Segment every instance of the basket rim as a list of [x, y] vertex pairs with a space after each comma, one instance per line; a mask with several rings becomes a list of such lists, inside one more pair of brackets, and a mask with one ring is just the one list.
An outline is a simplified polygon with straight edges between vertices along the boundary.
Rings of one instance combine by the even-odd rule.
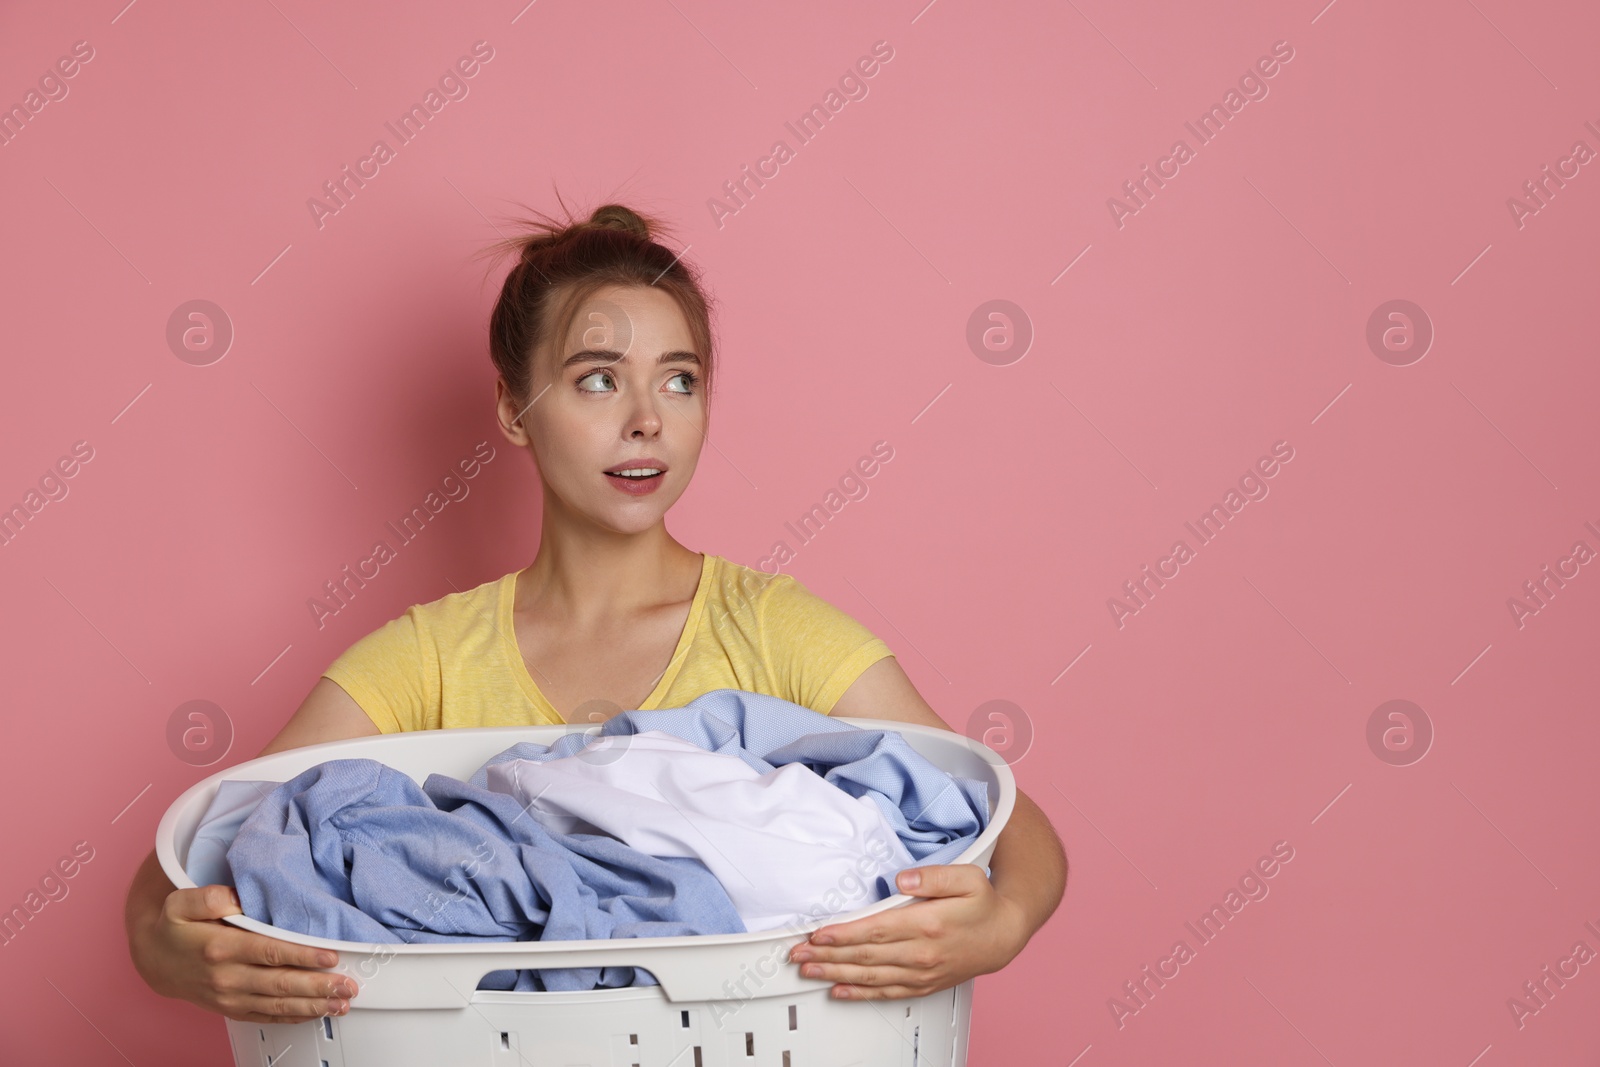
[[[916, 902], [919, 897], [898, 892], [861, 908], [782, 927], [739, 933], [545, 941], [360, 942], [332, 939], [279, 928], [241, 914], [221, 919], [235, 927], [297, 945], [327, 949], [341, 954], [428, 956], [458, 956], [464, 952], [489, 957], [545, 952], [604, 951], [630, 947], [659, 949], [751, 945], [796, 938], [803, 940], [822, 926], [843, 924]], [[188, 787], [168, 806], [157, 826], [156, 854], [164, 873], [177, 889], [198, 888], [177, 858], [174, 840], [180, 815], [225, 780], [250, 780], [249, 768], [270, 762], [289, 763], [301, 761], [306, 754], [391, 742], [417, 745], [438, 734], [485, 736], [494, 733], [543, 743], [543, 737], [555, 738], [574, 732], [597, 733], [601, 725], [564, 723], [532, 726], [490, 726], [407, 732], [323, 742], [259, 756], [216, 772]], [[951, 864], [976, 863], [979, 856], [987, 858], [1014, 809], [1016, 786], [1011, 766], [993, 749], [956, 731], [893, 720], [839, 716], [835, 720], [872, 729], [918, 734], [964, 746], [993, 768], [999, 795], [984, 830]], [[326, 761], [314, 758], [306, 766]]]

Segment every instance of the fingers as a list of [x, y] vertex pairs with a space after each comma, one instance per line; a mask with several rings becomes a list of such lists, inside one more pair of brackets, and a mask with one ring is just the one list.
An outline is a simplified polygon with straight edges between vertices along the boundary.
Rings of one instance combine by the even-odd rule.
[[824, 926], [812, 932], [807, 942], [796, 947], [803, 949], [813, 946], [830, 946], [888, 942], [922, 936], [925, 923], [920, 912], [928, 906], [917, 902], [912, 904], [849, 922]]
[[904, 869], [897, 875], [896, 884], [901, 893], [921, 897], [968, 895], [980, 892], [988, 881], [981, 868], [973, 864], [953, 864], [949, 865], [935, 865]]
[[244, 965], [244, 981], [238, 987], [242, 992], [276, 996], [302, 998], [347, 999], [355, 997], [359, 991], [359, 985], [348, 976], [320, 971], [273, 966], [262, 967]]
[[269, 967], [246, 964], [231, 964], [215, 968], [212, 978], [216, 1007], [230, 1018], [242, 1019], [248, 1016], [263, 1016], [300, 1021], [331, 1015], [344, 1015], [349, 1009], [349, 1001], [357, 992], [356, 984], [346, 976], [284, 967]]
[[303, 969], [299, 972], [326, 979], [336, 976], [320, 975], [316, 969], [331, 967], [337, 964], [337, 955], [330, 951], [291, 943], [222, 925], [209, 924], [193, 924], [186, 933], [186, 940], [197, 944], [201, 961], [210, 965], [246, 964], [271, 969]]
[[838, 999], [863, 1000], [896, 999], [919, 997], [938, 991], [937, 988], [920, 988], [901, 985], [875, 986], [847, 984], [833, 986], [831, 995]]
[[284, 1023], [298, 1023], [315, 1020], [325, 1016], [342, 1016], [348, 1012], [349, 1004], [343, 1001], [317, 998], [291, 998], [250, 995], [239, 995], [221, 998], [217, 1006], [225, 1016], [238, 1021]]
[[839, 947], [878, 944], [941, 936], [949, 922], [948, 916], [954, 902], [929, 900], [920, 901], [851, 922], [821, 927], [810, 935], [807, 942], [797, 945], [791, 954], [791, 959], [797, 959], [796, 953], [812, 952], [815, 958], [834, 958], [827, 948], [836, 952]]
[[191, 889], [174, 890], [166, 899], [163, 910], [172, 921], [189, 922], [216, 920], [231, 915], [242, 914], [237, 895], [232, 888], [220, 885], [212, 885]]
[[331, 951], [300, 945], [245, 931], [237, 931], [236, 936], [245, 940], [241, 954], [233, 957], [239, 961], [269, 967], [287, 967], [311, 969], [334, 967], [337, 963], [337, 955]]
[[880, 987], [893, 985], [918, 986], [926, 984], [932, 975], [929, 971], [901, 966], [867, 966], [839, 963], [827, 964], [812, 962], [801, 966], [802, 977], [822, 979], [849, 985]]

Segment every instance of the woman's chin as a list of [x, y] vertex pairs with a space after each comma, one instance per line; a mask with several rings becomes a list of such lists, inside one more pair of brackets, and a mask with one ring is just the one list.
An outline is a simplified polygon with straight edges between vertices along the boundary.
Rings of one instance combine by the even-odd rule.
[[655, 527], [661, 522], [666, 509], [654, 500], [647, 503], [643, 502], [608, 507], [598, 514], [591, 513], [591, 517], [599, 525], [619, 534], [636, 534], [645, 532]]

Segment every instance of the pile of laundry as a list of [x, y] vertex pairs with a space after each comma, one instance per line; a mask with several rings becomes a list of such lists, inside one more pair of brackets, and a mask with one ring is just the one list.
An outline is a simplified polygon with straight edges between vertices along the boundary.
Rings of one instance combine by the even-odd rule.
[[[685, 936], [801, 927], [893, 895], [895, 874], [908, 867], [952, 862], [985, 830], [991, 816], [985, 784], [949, 774], [915, 751], [899, 732], [864, 729], [767, 695], [720, 688], [676, 709], [619, 712], [592, 734], [569, 732], [550, 745], [522, 742], [494, 756], [466, 782], [435, 773], [422, 783], [373, 759], [340, 759], [317, 764], [287, 782], [224, 781], [204, 816], [188, 853], [186, 871], [196, 884], [232, 884], [247, 915], [281, 929], [339, 940], [375, 943], [519, 941]], [[492, 972], [478, 988], [563, 991], [657, 984], [642, 968], [613, 966]]]

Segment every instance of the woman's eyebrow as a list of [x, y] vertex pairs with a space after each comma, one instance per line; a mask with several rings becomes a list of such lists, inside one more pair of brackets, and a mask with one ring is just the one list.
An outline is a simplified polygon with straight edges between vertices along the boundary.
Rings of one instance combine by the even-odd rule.
[[[624, 354], [611, 350], [584, 349], [568, 357], [562, 364], [563, 369], [576, 364], [584, 363], [608, 365], [627, 362], [627, 358]], [[703, 363], [698, 355], [689, 351], [669, 351], [661, 354], [656, 361], [657, 366], [677, 362], [691, 363], [699, 367]]]

